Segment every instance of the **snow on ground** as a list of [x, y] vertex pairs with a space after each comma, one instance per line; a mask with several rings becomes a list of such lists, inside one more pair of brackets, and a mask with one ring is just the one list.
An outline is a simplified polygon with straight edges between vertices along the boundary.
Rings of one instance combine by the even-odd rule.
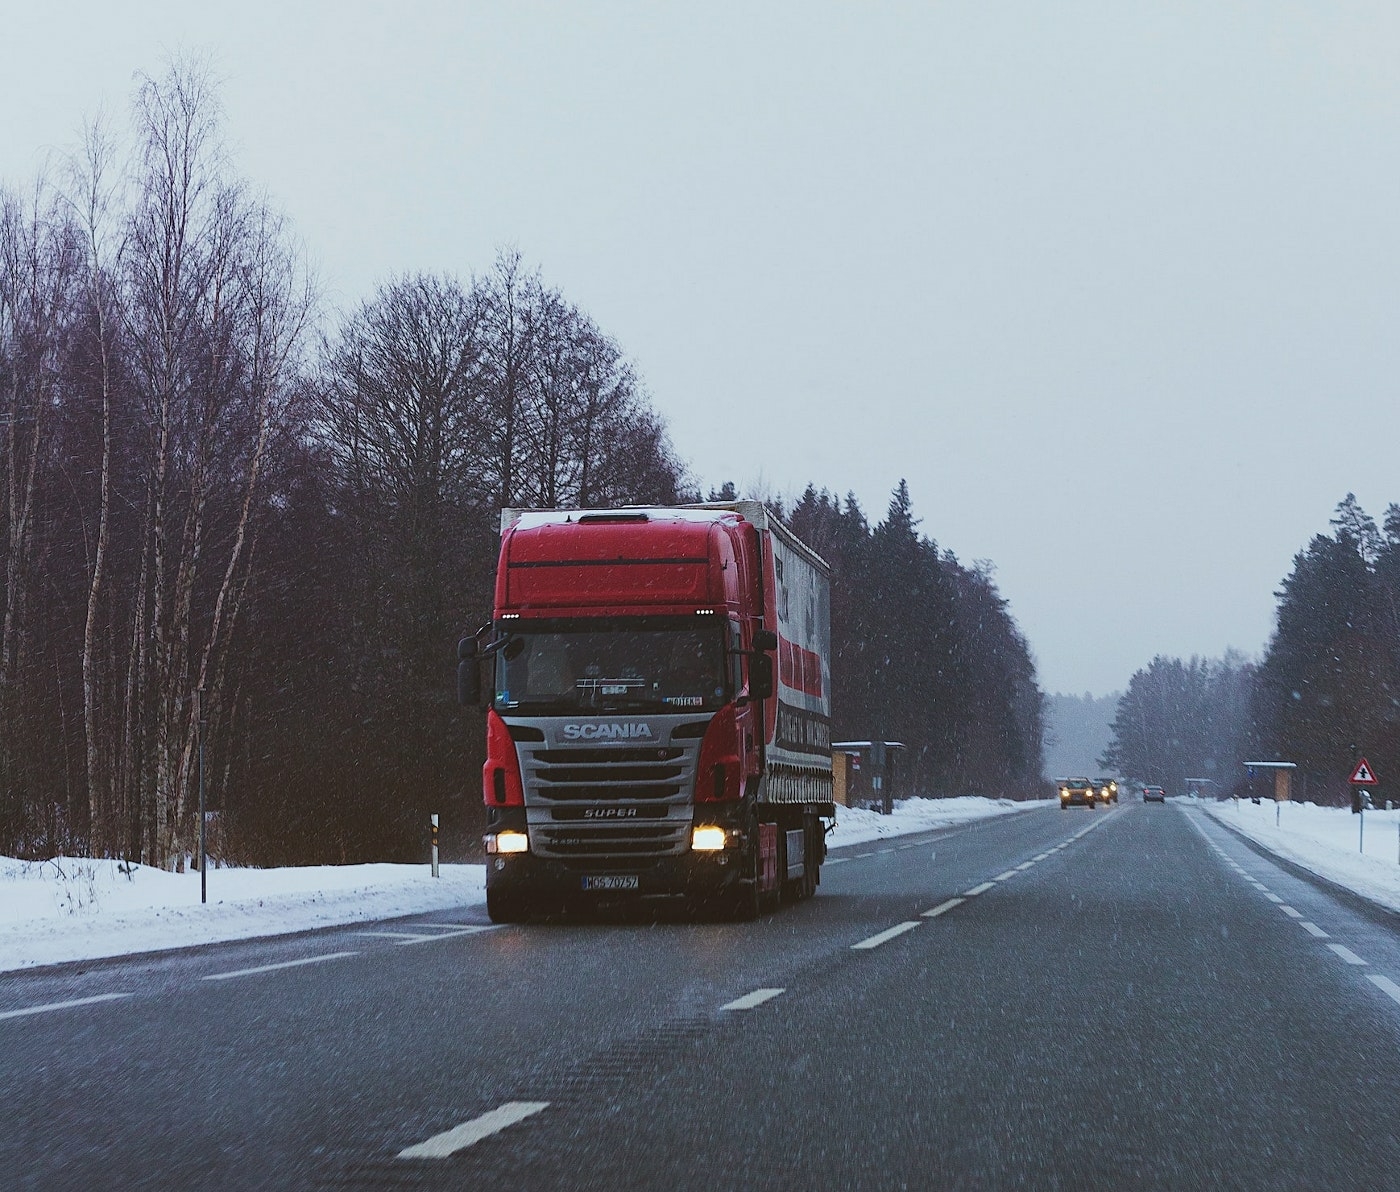
[[484, 901], [483, 865], [443, 865], [441, 878], [434, 881], [427, 866], [383, 864], [266, 869], [228, 868], [208, 871], [208, 903], [201, 906], [199, 873], [176, 874], [143, 866], [74, 858], [28, 863], [0, 857], [0, 971], [279, 934], [451, 908]]
[[828, 849], [857, 844], [868, 840], [929, 830], [1023, 810], [1050, 807], [1054, 801], [1017, 801], [966, 796], [940, 799], [912, 798], [896, 802], [891, 816], [859, 808], [838, 807], [837, 828], [827, 838]]
[[[52, 964], [267, 936], [461, 907], [485, 902], [483, 865], [442, 865], [440, 879], [432, 879], [428, 866], [384, 864], [267, 869], [233, 868], [210, 869], [207, 905], [201, 905], [198, 872], [177, 874], [138, 865], [64, 857], [42, 862], [26, 862], [0, 857], [0, 972]], [[838, 808], [838, 829], [827, 839], [832, 847], [931, 829], [1048, 804], [966, 797], [936, 800], [910, 799], [897, 803], [891, 817], [860, 809]]]
[[1312, 803], [1287, 802], [1276, 805], [1271, 799], [1255, 804], [1247, 800], [1204, 804], [1224, 824], [1234, 827], [1277, 854], [1330, 881], [1347, 888], [1391, 910], [1400, 911], [1400, 810], [1364, 812], [1364, 835], [1360, 816], [1352, 814], [1348, 808], [1321, 807]]

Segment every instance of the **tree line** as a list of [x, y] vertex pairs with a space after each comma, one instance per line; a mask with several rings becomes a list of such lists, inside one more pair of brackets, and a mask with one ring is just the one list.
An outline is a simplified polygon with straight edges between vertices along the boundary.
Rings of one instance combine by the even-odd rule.
[[1295, 762], [1294, 796], [1338, 804], [1348, 797], [1347, 777], [1359, 756], [1365, 756], [1383, 779], [1400, 780], [1400, 505], [1390, 504], [1379, 526], [1350, 493], [1336, 507], [1329, 534], [1318, 534], [1296, 557], [1276, 596], [1276, 626], [1261, 661], [1254, 665], [1235, 653], [1219, 661], [1158, 658], [1134, 677], [1116, 712], [1113, 740], [1104, 758], [1126, 774], [1180, 791], [1186, 777], [1214, 777], [1216, 794], [1234, 794], [1272, 789], [1267, 775], [1249, 781], [1242, 763], [1252, 760]]
[[[205, 71], [178, 65], [137, 87], [131, 150], [96, 125], [59, 174], [0, 194], [0, 853], [34, 856], [69, 850], [181, 866], [195, 842], [200, 744], [220, 853], [257, 864], [416, 858], [430, 810], [443, 814], [446, 836], [468, 841], [479, 827], [480, 726], [452, 702], [456, 639], [489, 616], [500, 508], [679, 503], [699, 496], [632, 364], [615, 340], [510, 250], [479, 277], [421, 274], [392, 278], [351, 311], [327, 316], [289, 228], [232, 168], [220, 144], [218, 98]], [[916, 534], [903, 485], [885, 522], [870, 530], [855, 504], [810, 491], [789, 513], [798, 534], [836, 553], [839, 633], [837, 704], [855, 732], [858, 708], [917, 748], [919, 773], [948, 790], [1022, 780], [1039, 772], [1039, 698], [1029, 657], [986, 570], [968, 570]], [[1017, 735], [998, 771], [976, 760], [988, 735], [1014, 723]], [[878, 608], [861, 589], [875, 571], [888, 581]]]

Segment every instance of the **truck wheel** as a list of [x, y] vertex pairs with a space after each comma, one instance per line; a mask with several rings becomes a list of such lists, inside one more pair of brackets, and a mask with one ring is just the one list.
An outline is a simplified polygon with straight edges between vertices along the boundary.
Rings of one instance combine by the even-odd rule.
[[728, 918], [738, 922], [748, 922], [757, 918], [762, 911], [764, 900], [760, 890], [761, 856], [758, 834], [758, 826], [756, 817], [749, 822], [748, 836], [751, 846], [744, 860], [743, 871], [744, 881], [736, 886], [728, 906]]
[[522, 923], [530, 917], [531, 907], [527, 900], [521, 896], [503, 894], [488, 888], [486, 895], [486, 902], [488, 915], [492, 922], [499, 924]]

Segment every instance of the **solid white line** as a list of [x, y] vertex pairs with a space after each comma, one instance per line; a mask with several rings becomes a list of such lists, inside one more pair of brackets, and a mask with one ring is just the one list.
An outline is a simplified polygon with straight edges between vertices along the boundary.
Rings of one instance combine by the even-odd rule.
[[206, 975], [200, 979], [206, 980], [223, 980], [313, 964], [336, 959], [359, 955], [358, 951], [346, 951], [304, 958], [296, 960], [228, 972]]
[[1032, 867], [1036, 863], [1033, 861], [1029, 861], [1014, 867], [1018, 871], [1023, 871]]
[[848, 857], [828, 857], [824, 862], [824, 864], [829, 865], [844, 863], [852, 859]]
[[786, 989], [780, 988], [761, 988], [719, 1007], [723, 1011], [746, 1010], [752, 1009], [784, 993]]
[[1286, 905], [1280, 905], [1279, 909], [1291, 918], [1302, 920], [1302, 914], [1293, 907]]
[[402, 1151], [396, 1156], [400, 1159], [430, 1159], [445, 1158], [547, 1108], [549, 1102], [509, 1102], [492, 1111]]
[[1342, 945], [1333, 943], [1325, 945], [1349, 965], [1368, 966], [1368, 962], [1349, 949]]
[[996, 886], [994, 882], [985, 882], [964, 892], [964, 897], [975, 897], [992, 889]]
[[947, 900], [936, 907], [922, 913], [921, 917], [928, 918], [932, 918], [937, 917], [949, 911], [962, 904], [966, 900], [961, 897], [955, 897]]
[[0, 1020], [24, 1017], [69, 1008], [130, 998], [135, 995], [127, 993], [112, 993], [28, 1007], [22, 1009], [0, 1012]]
[[1400, 986], [1395, 983], [1385, 976], [1377, 974], [1369, 974], [1368, 979], [1399, 1004], [1400, 1002]]
[[1304, 920], [1299, 923], [1300, 927], [1307, 931], [1316, 938], [1323, 939], [1330, 938], [1329, 934], [1315, 924], [1309, 921]]
[[1265, 897], [1275, 904], [1282, 904], [1283, 901], [1281, 897], [1269, 891], [1265, 890], [1264, 893]]
[[872, 949], [920, 925], [917, 921], [906, 921], [850, 946], [853, 950], [862, 949]]
[[1017, 875], [1015, 870], [1003, 872], [992, 880], [995, 882], [1004, 882], [1013, 878]]

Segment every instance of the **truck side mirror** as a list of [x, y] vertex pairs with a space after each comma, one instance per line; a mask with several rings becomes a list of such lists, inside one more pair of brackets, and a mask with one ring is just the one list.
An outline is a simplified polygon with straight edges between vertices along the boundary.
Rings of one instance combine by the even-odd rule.
[[457, 686], [457, 698], [460, 705], [467, 706], [477, 706], [480, 702], [480, 678], [475, 637], [468, 637], [460, 639], [458, 649]]
[[774, 682], [773, 660], [766, 654], [759, 653], [751, 656], [749, 662], [749, 690], [750, 698], [760, 700], [771, 698], [773, 694]]
[[779, 644], [777, 634], [771, 629], [755, 629], [752, 636], [752, 647], [754, 651], [765, 652], [777, 650]]

